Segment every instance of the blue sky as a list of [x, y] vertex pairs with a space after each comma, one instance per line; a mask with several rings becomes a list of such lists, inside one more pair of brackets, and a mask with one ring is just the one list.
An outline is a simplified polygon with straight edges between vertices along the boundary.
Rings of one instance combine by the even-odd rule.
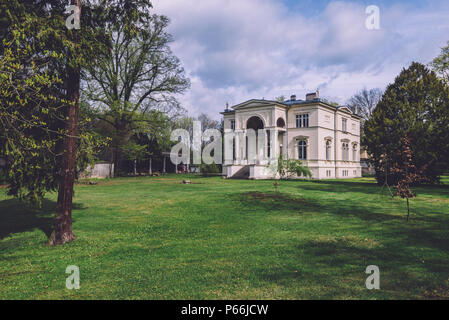
[[[394, 0], [369, 1], [273, 0], [153, 0], [155, 11], [168, 16], [172, 20], [169, 29], [175, 40], [172, 44], [173, 51], [180, 59], [192, 83], [191, 89], [180, 98], [184, 107], [193, 115], [205, 112], [217, 119], [228, 101], [231, 105], [253, 98], [271, 99], [281, 95], [288, 97], [294, 93], [301, 99], [308, 92], [312, 92], [319, 88], [322, 96], [343, 104], [357, 91], [365, 88], [385, 88], [387, 84], [392, 82], [399, 72], [413, 61], [428, 63], [436, 56], [449, 39], [449, 0], [406, 1]], [[367, 16], [365, 10], [368, 5], [377, 5], [380, 9], [380, 30], [366, 30], [365, 23]]]

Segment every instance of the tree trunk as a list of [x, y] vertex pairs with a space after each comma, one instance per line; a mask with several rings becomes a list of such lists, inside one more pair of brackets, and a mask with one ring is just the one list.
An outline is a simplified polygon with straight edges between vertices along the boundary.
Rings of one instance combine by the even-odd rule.
[[152, 167], [152, 159], [150, 156], [149, 163], [149, 175], [151, 176], [153, 174]]
[[407, 207], [408, 213], [407, 218], [407, 222], [409, 222], [410, 212], [409, 202], [409, 198], [407, 196]]
[[113, 172], [114, 164], [113, 166], [114, 162], [114, 152], [112, 148], [111, 151], [111, 156], [109, 168], [109, 178], [113, 178], [113, 176], [114, 170]]
[[119, 177], [120, 175], [120, 165], [121, 165], [120, 161], [121, 155], [118, 153], [120, 153], [119, 146], [115, 146], [117, 147], [114, 147], [114, 177]]
[[[72, 207], [73, 191], [75, 175], [76, 152], [77, 147], [78, 125], [79, 100], [80, 90], [80, 70], [78, 66], [74, 68], [68, 64], [67, 67], [67, 100], [71, 102], [66, 106], [66, 115], [67, 119], [65, 125], [66, 133], [63, 144], [64, 150], [61, 169], [61, 174], [58, 195], [57, 211], [55, 220], [54, 231], [49, 242], [50, 245], [61, 245], [72, 241], [76, 238], [72, 230]], [[81, 0], [72, 0], [70, 4], [77, 5], [81, 9]], [[71, 53], [69, 60], [73, 61], [74, 57]], [[76, 43], [76, 36], [72, 41]], [[73, 35], [77, 32], [73, 30]]]

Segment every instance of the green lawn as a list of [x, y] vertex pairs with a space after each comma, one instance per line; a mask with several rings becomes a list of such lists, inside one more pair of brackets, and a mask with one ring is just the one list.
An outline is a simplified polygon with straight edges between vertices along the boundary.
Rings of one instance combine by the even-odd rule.
[[[27, 208], [17, 201], [6, 196], [4, 189], [0, 190], [0, 299], [416, 299], [449, 299], [449, 178], [445, 179], [446, 186], [418, 188], [419, 198], [411, 200], [412, 218], [407, 225], [405, 201], [381, 195], [381, 190], [371, 178], [341, 181], [280, 181], [279, 193], [275, 193], [272, 181], [223, 180], [219, 178], [192, 177], [192, 185], [182, 185], [183, 176], [168, 176], [157, 178], [128, 178], [100, 181], [98, 185], [77, 185], [75, 199], [74, 230], [78, 240], [62, 247], [47, 247], [46, 242], [52, 228], [55, 195], [50, 195], [39, 212]], [[371, 291], [365, 288], [365, 270], [368, 265], [378, 265], [381, 272], [381, 290]], [[81, 289], [76, 292], [65, 289], [66, 269], [70, 264], [79, 266], [81, 273]]]

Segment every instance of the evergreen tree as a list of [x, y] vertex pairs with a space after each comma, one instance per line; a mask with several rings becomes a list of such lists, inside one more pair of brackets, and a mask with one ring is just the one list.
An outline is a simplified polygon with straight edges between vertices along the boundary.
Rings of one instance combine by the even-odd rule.
[[404, 69], [396, 79], [394, 83], [389, 85], [384, 95], [372, 114], [371, 119], [366, 122], [364, 128], [364, 143], [375, 167], [377, 181], [382, 185], [387, 177], [389, 184], [397, 184], [399, 178], [391, 170], [392, 164], [398, 162], [397, 158], [401, 147], [401, 138], [406, 136], [412, 141], [411, 148], [414, 156], [413, 163], [420, 168], [426, 167], [424, 174], [433, 182], [438, 181], [444, 167], [444, 162], [448, 160], [449, 140], [449, 133], [447, 129], [449, 125], [449, 89], [434, 73], [421, 64], [414, 62], [408, 69]]
[[[91, 60], [100, 46], [107, 41], [107, 37], [96, 24], [103, 22], [102, 7], [84, 1], [81, 25], [85, 27], [81, 30], [69, 30], [66, 25], [66, 2], [53, 0], [41, 1], [35, 0], [23, 1], [13, 0], [0, 3], [0, 19], [2, 42], [0, 46], [0, 75], [1, 79], [0, 98], [0, 153], [6, 154], [9, 168], [8, 174], [9, 194], [27, 198], [38, 204], [46, 191], [58, 189], [58, 204], [55, 222], [55, 230], [49, 242], [54, 245], [66, 243], [74, 239], [71, 216], [72, 206], [73, 185], [76, 173], [76, 158], [80, 155], [77, 151], [79, 145], [91, 141], [90, 137], [80, 132], [78, 123], [80, 76], [81, 67], [87, 60]], [[71, 0], [71, 4], [81, 7], [81, 0]]]

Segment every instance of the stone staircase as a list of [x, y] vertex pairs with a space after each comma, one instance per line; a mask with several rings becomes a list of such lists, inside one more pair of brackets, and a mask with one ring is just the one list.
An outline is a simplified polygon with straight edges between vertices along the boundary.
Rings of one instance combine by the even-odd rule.
[[232, 179], [248, 179], [250, 174], [250, 166], [248, 165], [246, 165], [238, 171], [232, 176]]

